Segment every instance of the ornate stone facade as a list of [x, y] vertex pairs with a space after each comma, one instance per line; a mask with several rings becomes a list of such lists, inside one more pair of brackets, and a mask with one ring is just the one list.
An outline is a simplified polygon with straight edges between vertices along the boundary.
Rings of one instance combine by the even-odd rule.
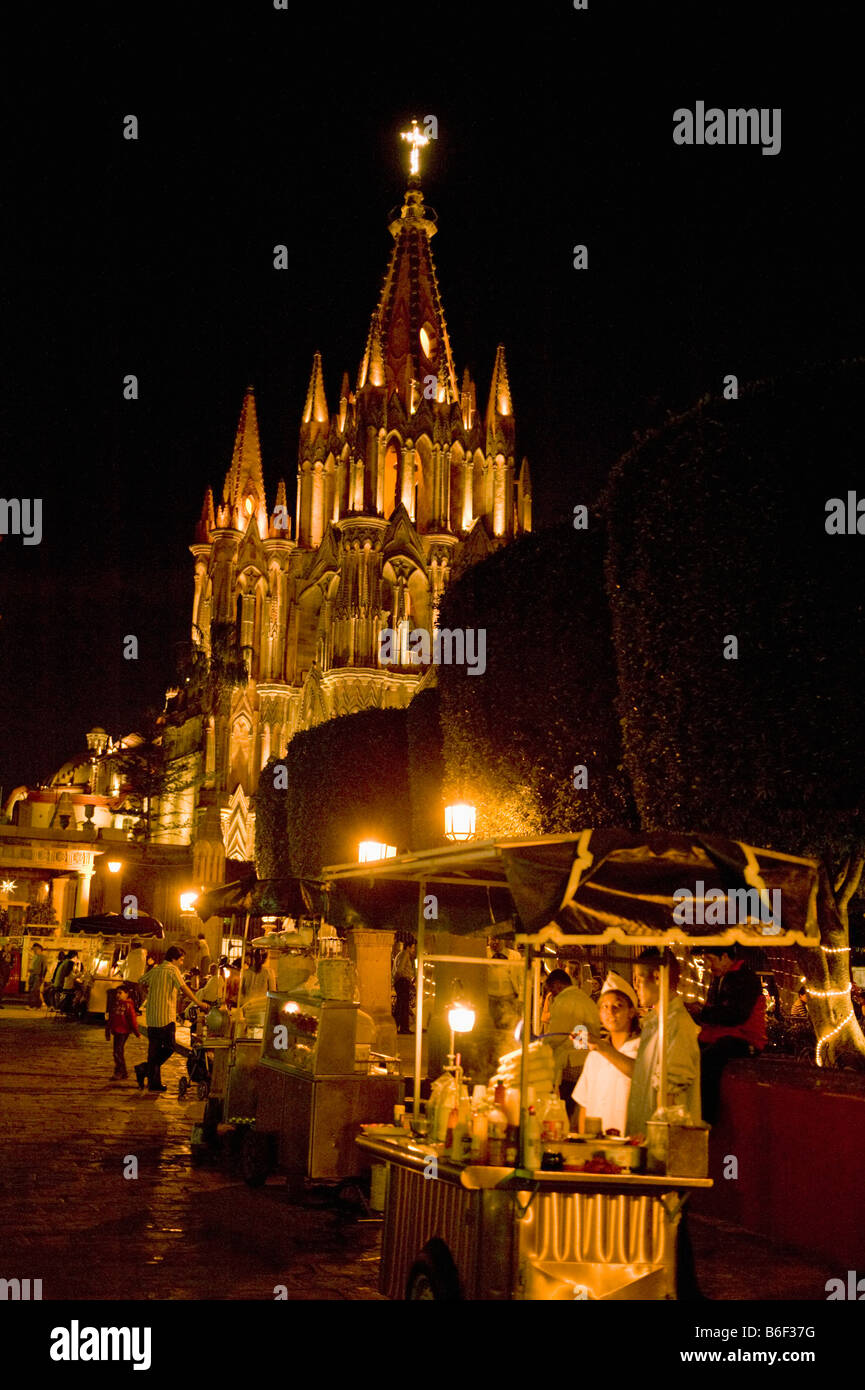
[[295, 733], [331, 718], [374, 707], [406, 707], [427, 672], [426, 667], [379, 665], [379, 632], [387, 627], [406, 635], [415, 627], [435, 629], [441, 597], [453, 573], [531, 527], [531, 488], [527, 460], [516, 468], [513, 408], [503, 346], [497, 350], [486, 414], [481, 418], [468, 368], [459, 386], [429, 243], [437, 230], [435, 214], [424, 206], [418, 176], [411, 175], [402, 207], [388, 226], [394, 243], [380, 298], [372, 318], [354, 390], [344, 373], [336, 412], [329, 411], [320, 354], [315, 355], [300, 428], [294, 534], [288, 514], [285, 482], [280, 480], [270, 509], [264, 485], [255, 396], [251, 385], [245, 393], [231, 461], [218, 502], [208, 489], [194, 542], [193, 640], [209, 653], [214, 625], [231, 630], [248, 666], [248, 682], [201, 724], [199, 815], [201, 839], [213, 839], [214, 823], [206, 808], [218, 807], [227, 858], [251, 857], [254, 840], [250, 805], [261, 769], [272, 754], [282, 754]]

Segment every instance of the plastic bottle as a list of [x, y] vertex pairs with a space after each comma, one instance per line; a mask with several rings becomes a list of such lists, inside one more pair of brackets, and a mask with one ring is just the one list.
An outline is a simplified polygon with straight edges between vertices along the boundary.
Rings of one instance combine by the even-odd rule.
[[468, 1162], [470, 1157], [471, 1131], [471, 1105], [467, 1095], [463, 1093], [459, 1102], [457, 1120], [454, 1133], [452, 1147], [454, 1160], [460, 1162]]
[[505, 1166], [505, 1155], [508, 1125], [507, 1114], [504, 1107], [505, 1101], [505, 1087], [499, 1083], [495, 1090], [493, 1105], [489, 1112], [487, 1120], [487, 1139], [488, 1163], [492, 1166]]
[[541, 1135], [541, 1126], [534, 1103], [534, 1096], [531, 1087], [529, 1097], [530, 1104], [526, 1113], [524, 1147], [524, 1167], [532, 1172], [541, 1168], [543, 1154]]
[[560, 1143], [567, 1139], [569, 1131], [569, 1123], [565, 1103], [556, 1092], [551, 1092], [546, 1102], [541, 1119], [541, 1135], [543, 1143]]
[[520, 1112], [519, 1106], [520, 1100], [520, 1088], [518, 1086], [506, 1088], [504, 1105], [508, 1119], [509, 1126], [519, 1126]]
[[482, 1085], [476, 1085], [473, 1092], [472, 1103], [471, 1137], [470, 1146], [470, 1161], [475, 1164], [483, 1165], [488, 1162], [487, 1152], [488, 1144], [488, 1122], [489, 1106], [486, 1087]]
[[444, 1141], [445, 1151], [452, 1156], [456, 1157], [456, 1150], [459, 1122], [459, 1107], [454, 1103], [450, 1108], [448, 1113]]
[[437, 1136], [438, 1114], [441, 1103], [443, 1087], [446, 1079], [444, 1073], [432, 1083], [430, 1094], [426, 1107], [427, 1127], [427, 1136], [430, 1142], [436, 1142]]
[[455, 1078], [449, 1074], [443, 1084], [436, 1109], [436, 1123], [435, 1132], [433, 1137], [435, 1142], [441, 1143], [445, 1142], [451, 1110], [455, 1107], [457, 1096]]

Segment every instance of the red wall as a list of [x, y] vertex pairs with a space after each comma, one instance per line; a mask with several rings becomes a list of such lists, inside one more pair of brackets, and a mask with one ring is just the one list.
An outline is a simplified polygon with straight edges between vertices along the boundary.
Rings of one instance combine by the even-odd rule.
[[[831, 1073], [807, 1072], [791, 1063], [785, 1081], [783, 1069], [766, 1061], [731, 1064], [723, 1074], [720, 1119], [710, 1136], [710, 1175], [716, 1184], [710, 1191], [695, 1193], [692, 1204], [694, 1213], [717, 1217], [762, 1234], [774, 1241], [838, 1263], [843, 1272], [852, 1268], [865, 1277], [865, 1077], [844, 1076], [835, 1083]], [[723, 1173], [727, 1154], [738, 1158], [738, 1178], [725, 1180]]]

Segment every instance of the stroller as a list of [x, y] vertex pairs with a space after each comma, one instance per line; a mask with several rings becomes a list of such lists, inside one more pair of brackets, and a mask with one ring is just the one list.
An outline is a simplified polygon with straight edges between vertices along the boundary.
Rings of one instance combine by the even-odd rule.
[[190, 1022], [190, 1048], [186, 1048], [176, 1043], [176, 1050], [186, 1057], [186, 1075], [181, 1075], [178, 1082], [178, 1095], [181, 1100], [186, 1096], [191, 1085], [196, 1087], [198, 1099], [205, 1100], [209, 1097], [212, 1074], [212, 1060], [208, 1056], [202, 1040], [196, 1036], [196, 1026], [198, 1018], [198, 1009], [191, 1004], [184, 1015]]

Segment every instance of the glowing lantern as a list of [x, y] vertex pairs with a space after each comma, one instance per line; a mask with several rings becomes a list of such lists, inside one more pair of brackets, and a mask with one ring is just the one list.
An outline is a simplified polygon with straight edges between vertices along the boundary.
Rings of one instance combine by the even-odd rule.
[[476, 807], [465, 803], [457, 803], [445, 807], [445, 835], [449, 840], [458, 841], [466, 841], [472, 839], [475, 833], [476, 819]]
[[452, 1005], [448, 1013], [448, 1024], [453, 1033], [467, 1033], [471, 1031], [474, 1025], [476, 1015], [474, 1010], [469, 1006], [458, 1002]]
[[358, 863], [376, 862], [396, 856], [396, 847], [373, 841], [364, 841], [359, 843], [358, 858]]

